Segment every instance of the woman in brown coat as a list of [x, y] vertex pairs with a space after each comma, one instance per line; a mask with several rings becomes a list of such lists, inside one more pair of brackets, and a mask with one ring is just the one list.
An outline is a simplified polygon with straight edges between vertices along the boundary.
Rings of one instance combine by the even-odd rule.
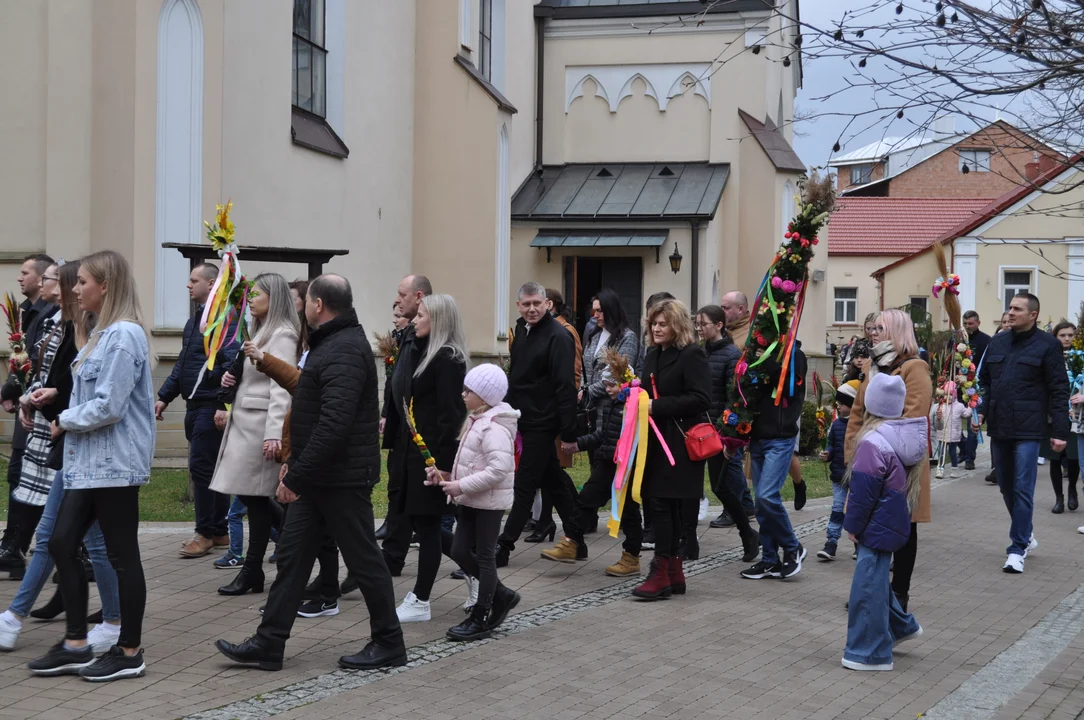
[[[933, 397], [933, 384], [927, 364], [918, 357], [918, 345], [912, 320], [904, 311], [890, 308], [879, 313], [873, 328], [874, 345], [871, 360], [857, 394], [848, 423], [845, 448], [845, 460], [849, 467], [853, 459], [857, 439], [862, 429], [866, 416], [864, 404], [865, 392], [872, 375], [878, 372], [886, 372], [903, 377], [906, 387], [906, 402], [903, 418], [928, 417]], [[927, 523], [931, 521], [930, 469], [928, 460], [920, 463], [913, 471], [920, 474], [921, 489], [919, 497], [912, 511], [911, 533], [907, 545], [895, 553], [892, 588], [901, 606], [906, 612], [911, 579], [917, 554], [917, 523]], [[930, 430], [927, 424], [927, 444]]]

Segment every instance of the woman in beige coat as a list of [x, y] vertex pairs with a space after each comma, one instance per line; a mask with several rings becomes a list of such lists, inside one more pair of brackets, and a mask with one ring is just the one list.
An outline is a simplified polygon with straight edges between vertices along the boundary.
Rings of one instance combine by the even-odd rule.
[[[220, 448], [211, 488], [220, 493], [237, 495], [248, 508], [250, 537], [243, 567], [232, 583], [217, 590], [221, 595], [240, 595], [249, 591], [262, 592], [264, 583], [262, 564], [272, 525], [272, 499], [278, 486], [283, 422], [291, 403], [290, 393], [262, 373], [250, 369], [241, 375]], [[277, 274], [261, 274], [255, 282], [258, 293], [251, 299], [250, 308], [254, 322], [251, 328], [252, 340], [259, 349], [276, 357], [296, 362], [300, 324], [286, 279]]]
[[[848, 420], [845, 447], [845, 459], [849, 467], [853, 459], [856, 445], [866, 417], [864, 400], [866, 389], [873, 374], [883, 372], [902, 377], [906, 387], [906, 397], [903, 418], [927, 418], [926, 443], [930, 443], [928, 418], [933, 398], [933, 384], [928, 365], [918, 357], [919, 348], [910, 316], [897, 308], [881, 311], [875, 320], [872, 339], [874, 343], [871, 360], [860, 386]], [[912, 511], [911, 531], [907, 545], [894, 553], [893, 564], [892, 589], [903, 609], [907, 610], [911, 579], [917, 555], [917, 524], [931, 522], [931, 487], [929, 462], [925, 460], [908, 471], [918, 474], [921, 491]]]

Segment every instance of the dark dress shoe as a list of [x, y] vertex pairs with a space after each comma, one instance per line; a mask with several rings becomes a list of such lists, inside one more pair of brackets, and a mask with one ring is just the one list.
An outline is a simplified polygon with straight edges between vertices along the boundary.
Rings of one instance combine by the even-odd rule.
[[457, 569], [450, 574], [450, 578], [457, 580], [463, 580], [466, 578], [466, 574], [464, 570], [460, 569]]
[[501, 625], [505, 620], [510, 611], [516, 607], [520, 601], [521, 597], [519, 593], [508, 588], [499, 582], [494, 593], [488, 624], [490, 629], [494, 629]]
[[794, 509], [798, 511], [802, 510], [806, 504], [807, 499], [806, 494], [807, 487], [805, 482], [794, 484]]
[[340, 591], [342, 595], [345, 595], [356, 590], [359, 590], [359, 584], [357, 580], [351, 576], [347, 576], [340, 584]]
[[1069, 511], [1075, 512], [1079, 506], [1078, 497], [1076, 491], [1070, 490], [1068, 494], [1068, 499], [1067, 506]]
[[390, 533], [388, 526], [385, 520], [380, 527], [375, 531], [375, 536], [377, 540], [382, 540], [387, 539]]
[[555, 522], [551, 521], [546, 525], [536, 525], [534, 532], [524, 538], [523, 542], [530, 543], [540, 543], [544, 541], [553, 542], [555, 538], [556, 530]]
[[533, 531], [537, 523], [537, 521], [532, 518], [529, 518], [524, 527], [524, 531], [527, 532]]
[[737, 524], [725, 509], [720, 515], [709, 523], [709, 527], [716, 529], [733, 527]]
[[30, 617], [42, 620], [52, 620], [64, 612], [64, 604], [61, 594], [58, 589], [49, 601], [43, 607], [30, 611]]
[[223, 586], [218, 589], [218, 594], [226, 596], [239, 596], [251, 591], [254, 593], [259, 593], [263, 592], [265, 579], [262, 571], [252, 571], [247, 568], [243, 568], [229, 585]]
[[975, 465], [974, 461], [965, 461], [965, 470], [973, 470], [975, 469]]
[[275, 653], [268, 649], [255, 637], [251, 637], [238, 644], [233, 644], [221, 639], [215, 641], [215, 646], [222, 655], [237, 663], [245, 665], [253, 665], [262, 670], [277, 671], [282, 669], [283, 657], [281, 652]]
[[1052, 508], [1051, 512], [1054, 514], [1061, 514], [1064, 512], [1065, 508], [1062, 498], [1058, 498]]
[[495, 554], [495, 563], [497, 568], [506, 567], [509, 562], [510, 550], [502, 544], [498, 543]]
[[340, 657], [339, 662], [340, 666], [347, 669], [368, 670], [386, 667], [401, 667], [406, 665], [408, 660], [406, 649], [402, 646], [393, 649], [381, 646], [371, 640], [358, 654]]

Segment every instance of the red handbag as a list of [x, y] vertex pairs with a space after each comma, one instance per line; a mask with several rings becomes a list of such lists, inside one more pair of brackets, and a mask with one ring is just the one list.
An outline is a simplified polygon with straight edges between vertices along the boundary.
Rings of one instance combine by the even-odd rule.
[[[694, 462], [704, 461], [719, 454], [723, 451], [722, 439], [714, 426], [710, 422], [710, 417], [704, 413], [709, 422], [695, 424], [688, 432], [683, 430], [675, 417], [674, 422], [683, 436], [688, 456]], [[654, 374], [652, 373], [651, 380], [655, 398], [659, 397]]]

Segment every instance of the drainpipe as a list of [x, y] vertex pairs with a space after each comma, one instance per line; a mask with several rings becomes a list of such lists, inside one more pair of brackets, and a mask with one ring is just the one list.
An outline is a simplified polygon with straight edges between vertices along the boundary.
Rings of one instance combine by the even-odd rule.
[[544, 100], [544, 28], [546, 16], [539, 11], [544, 9], [536, 7], [535, 23], [536, 27], [536, 115], [535, 160], [535, 171], [540, 174], [543, 163], [543, 136], [544, 122], [543, 118]]
[[699, 307], [698, 300], [699, 256], [699, 243], [700, 221], [691, 221], [691, 228], [691, 303], [690, 312], [696, 313]]

